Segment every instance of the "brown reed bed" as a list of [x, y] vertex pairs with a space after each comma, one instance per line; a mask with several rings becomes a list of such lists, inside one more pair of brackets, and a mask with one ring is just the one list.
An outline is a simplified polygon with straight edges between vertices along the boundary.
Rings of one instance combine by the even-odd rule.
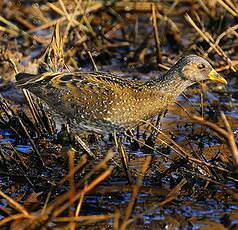
[[[177, 1], [136, 1], [60, 1], [0, 1], [0, 35], [1, 57], [0, 70], [1, 76], [0, 89], [3, 95], [0, 99], [0, 128], [10, 133], [11, 142], [5, 142], [5, 133], [0, 134], [3, 140], [0, 144], [1, 211], [0, 225], [3, 229], [163, 229], [169, 225], [171, 229], [182, 228], [187, 229], [206, 224], [210, 227], [216, 226], [236, 229], [237, 225], [234, 221], [237, 215], [237, 210], [223, 208], [218, 218], [182, 213], [182, 205], [195, 210], [200, 200], [206, 202], [208, 198], [229, 205], [237, 206], [237, 145], [236, 130], [238, 126], [235, 113], [237, 109], [236, 75], [238, 60], [237, 9], [235, 0], [215, 1], [200, 0], [196, 1], [181, 0]], [[160, 73], [167, 69], [180, 57], [191, 53], [195, 53], [208, 59], [219, 72], [226, 75], [229, 84], [226, 88], [205, 84], [188, 89], [185, 96], [170, 108], [170, 112], [161, 123], [162, 131], [158, 127], [159, 121], [146, 121], [143, 126], [120, 137], [118, 143], [110, 136], [102, 137], [95, 134], [84, 133], [76, 134], [69, 130], [66, 125], [57, 133], [59, 121], [52, 118], [46, 106], [26, 90], [22, 93], [13, 87], [15, 72], [69, 71], [73, 69], [104, 70], [120, 73], [127, 73], [132, 78], [154, 78], [154, 73]], [[31, 147], [26, 151], [19, 150], [19, 145]], [[154, 220], [158, 215], [160, 220]], [[132, 152], [142, 153], [137, 155]]]

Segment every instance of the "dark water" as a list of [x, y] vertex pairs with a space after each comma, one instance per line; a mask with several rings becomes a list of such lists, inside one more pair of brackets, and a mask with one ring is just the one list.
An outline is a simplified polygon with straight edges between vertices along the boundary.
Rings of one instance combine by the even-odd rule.
[[[141, 174], [141, 170], [148, 156], [152, 156], [152, 162], [144, 177], [143, 182], [138, 193], [131, 217], [136, 219], [127, 227], [132, 229], [238, 229], [238, 219], [237, 176], [234, 169], [232, 156], [225, 140], [210, 129], [189, 118], [188, 114], [193, 114], [201, 116], [223, 128], [224, 126], [220, 118], [220, 111], [224, 112], [237, 140], [238, 126], [238, 106], [237, 73], [224, 72], [228, 85], [224, 86], [208, 83], [202, 86], [198, 85], [190, 87], [185, 93], [189, 101], [182, 95], [176, 98], [181, 107], [175, 104], [169, 108], [168, 112], [161, 122], [160, 127], [167, 137], [161, 134], [157, 135], [151, 149], [140, 146], [132, 141], [124, 138], [122, 142], [125, 150], [129, 156], [129, 169], [134, 185]], [[61, 185], [56, 184], [68, 173], [68, 161], [64, 151], [68, 149], [67, 142], [63, 148], [61, 143], [56, 138], [61, 126], [61, 122], [56, 120], [57, 133], [39, 137], [36, 131], [30, 128], [31, 136], [45, 163], [51, 170], [44, 168], [39, 162], [39, 156], [35, 155], [34, 149], [26, 136], [17, 135], [8, 125], [0, 124], [0, 189], [9, 196], [13, 198], [33, 213], [37, 213], [44, 205], [48, 195], [51, 191], [50, 202], [69, 190], [70, 186], [68, 182]], [[126, 76], [132, 79], [141, 79], [145, 80], [154, 79], [155, 72], [164, 73], [164, 69], [158, 68], [155, 58], [155, 43], [152, 36], [151, 15], [136, 12], [128, 13], [129, 11], [122, 12], [110, 11], [110, 20], [100, 12], [99, 21], [91, 26], [99, 33], [99, 40], [94, 41], [95, 36], [91, 38], [93, 42], [88, 45], [100, 70], [115, 72], [122, 76]], [[113, 152], [116, 156], [107, 163], [114, 166], [113, 173], [85, 195], [80, 212], [81, 216], [112, 214], [118, 211], [122, 221], [130, 202], [134, 186], [129, 184], [121, 162], [121, 158], [113, 140], [109, 135], [93, 138], [86, 135], [83, 139], [96, 156], [96, 160], [89, 160], [84, 168], [75, 175], [76, 183], [98, 165], [109, 151]], [[159, 26], [164, 60], [169, 67], [175, 59], [183, 54], [204, 52], [209, 48], [185, 22], [184, 17], [187, 8], [191, 10], [193, 6], [188, 6], [190, 1], [178, 1], [178, 12], [170, 14], [171, 23], [177, 26], [179, 30], [178, 45], [176, 40], [169, 41], [171, 29], [163, 20]], [[45, 48], [44, 43], [30, 42], [23, 37], [12, 38], [7, 34], [6, 37], [18, 46], [13, 52], [15, 58], [19, 52], [25, 55], [18, 61], [25, 66], [31, 63], [33, 58], [38, 58]], [[15, 89], [13, 77], [0, 86], [1, 94], [6, 98], [11, 100], [11, 106], [15, 112], [19, 107], [31, 118], [31, 114], [20, 91]], [[69, 36], [69, 42], [66, 46], [67, 51], [75, 48], [75, 52], [66, 57], [76, 56], [72, 58], [83, 71], [92, 70], [92, 66], [83, 46], [74, 43], [73, 36]], [[220, 35], [223, 31], [222, 26], [232, 25], [238, 21], [229, 15], [224, 19], [217, 20], [221, 17], [226, 17], [227, 13], [208, 18], [202, 25], [210, 32], [214, 31]], [[99, 222], [86, 224], [79, 220], [79, 229], [111, 229], [115, 221], [111, 219]], [[133, 136], [144, 142], [154, 130], [144, 124]], [[5, 211], [9, 206], [7, 199], [0, 198], [0, 221], [14, 213]], [[47, 29], [31, 33], [39, 38], [51, 39], [52, 31]], [[115, 27], [121, 25], [124, 30], [115, 30], [107, 34], [100, 28], [107, 28], [110, 23]], [[74, 146], [77, 150], [75, 158], [75, 165], [81, 159], [84, 152], [79, 146]], [[171, 201], [163, 204], [169, 193], [184, 181], [183, 185], [174, 192]], [[85, 185], [97, 177], [101, 173], [97, 172], [84, 183], [77, 189], [81, 191]], [[178, 153], [178, 148], [172, 144], [172, 140], [179, 145], [187, 155]], [[236, 60], [236, 47], [230, 50], [230, 58]], [[47, 15], [49, 21], [56, 18], [55, 12]], [[107, 41], [111, 41], [109, 48], [102, 49], [100, 45], [107, 45]], [[32, 4], [19, 1], [18, 4], [26, 7]], [[229, 36], [223, 43], [228, 46], [231, 42]], [[50, 226], [58, 226], [56, 222], [50, 222]], [[205, 15], [205, 13], [194, 8], [196, 12]], [[187, 157], [199, 160], [203, 165]], [[73, 205], [71, 210], [75, 211], [77, 205]], [[216, 55], [211, 60], [220, 60]], [[68, 216], [65, 211], [61, 216]], [[98, 22], [106, 24], [99, 26]], [[10, 229], [8, 224], [4, 229]], [[106, 42], [102, 39], [105, 34]], [[7, 71], [1, 69], [3, 74]], [[40, 4], [46, 3], [42, 0]]]
[[[207, 174], [206, 169], [201, 166], [194, 165], [196, 167], [181, 164], [177, 169], [173, 170], [173, 165], [180, 159], [175, 151], [161, 142], [160, 138], [169, 143], [171, 140], [167, 140], [159, 135], [154, 147], [157, 150], [152, 153], [145, 152], [143, 148], [133, 150], [131, 143], [125, 139], [123, 143], [130, 158], [129, 168], [135, 181], [144, 163], [146, 156], [153, 154], [153, 161], [151, 166], [144, 179], [143, 184], [137, 197], [136, 204], [133, 211], [133, 217], [148, 210], [154, 205], [166, 199], [166, 195], [185, 177], [187, 181], [174, 200], [162, 207], [155, 208], [133, 222], [131, 228], [142, 229], [199, 229], [221, 225], [226, 226], [234, 226], [238, 224], [237, 218], [238, 202], [225, 190], [227, 189], [218, 184], [210, 183], [206, 184], [206, 180], [199, 178], [209, 176], [211, 180], [217, 181], [227, 187], [236, 191], [237, 187], [236, 181], [217, 174], [221, 172]], [[198, 124], [191, 121], [180, 107], [173, 105], [161, 123], [161, 128], [179, 145], [194, 156], [199, 158], [209, 163], [226, 168], [230, 160], [228, 147], [215, 135], [205, 128]], [[89, 194], [85, 196], [80, 214], [83, 215], [97, 215], [114, 213], [117, 208], [123, 214], [131, 198], [132, 185], [129, 185], [122, 168], [117, 168], [114, 174], [99, 185]], [[237, 128], [236, 100], [229, 100], [222, 95], [227, 92], [226, 90], [232, 91], [232, 86], [225, 87], [218, 93], [210, 90], [204, 93], [204, 105], [203, 112], [205, 115], [212, 112], [213, 120], [219, 116], [219, 111], [216, 111], [216, 102], [219, 101], [219, 106], [226, 108], [225, 113], [233, 129]], [[15, 192], [11, 193], [11, 197], [19, 197], [24, 192], [44, 191], [46, 184], [35, 181], [35, 187], [27, 186], [22, 181], [14, 180], [11, 175], [4, 175], [1, 181], [1, 187], [6, 189], [10, 186], [15, 187]], [[32, 148], [30, 144], [21, 144], [28, 143], [26, 139], [16, 140], [10, 130], [1, 129], [1, 137], [1, 146], [6, 147], [10, 142], [20, 153], [32, 154]], [[201, 98], [196, 87], [192, 89], [188, 89], [187, 94], [193, 94], [190, 98], [190, 103], [182, 95], [177, 100], [187, 111], [200, 112], [201, 109], [200, 104]], [[115, 161], [120, 165], [119, 153], [116, 150], [112, 141], [108, 140], [109, 136], [105, 136], [102, 140], [95, 144], [90, 145], [90, 148], [101, 156], [106, 154], [106, 149], [111, 146], [116, 153]], [[41, 170], [41, 176], [45, 178], [50, 177], [50, 180], [55, 182], [65, 175], [67, 169], [62, 168], [62, 164], [55, 161], [51, 166], [55, 170], [52, 172]], [[144, 129], [141, 127], [139, 138], [144, 141]], [[58, 187], [59, 192], [63, 192], [67, 190], [67, 186]], [[31, 170], [26, 174], [31, 175]], [[112, 224], [112, 219], [107, 224]], [[147, 136], [151, 131], [147, 130]], [[171, 173], [166, 171], [171, 169]], [[104, 226], [104, 224], [99, 224], [99, 226]]]

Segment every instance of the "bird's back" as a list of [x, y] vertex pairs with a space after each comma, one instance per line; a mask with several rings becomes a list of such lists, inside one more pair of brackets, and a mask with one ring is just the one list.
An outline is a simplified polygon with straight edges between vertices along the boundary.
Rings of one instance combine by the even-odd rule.
[[155, 98], [148, 90], [145, 90], [145, 82], [136, 80], [131, 80], [108, 73], [100, 72], [92, 72], [88, 73], [80, 72], [76, 72], [72, 73], [46, 73], [39, 75], [34, 75], [22, 73], [16, 76], [18, 86], [22, 88], [26, 88], [42, 99], [59, 114], [71, 121], [74, 125], [82, 129], [92, 130], [96, 132], [112, 132], [112, 130], [117, 130], [126, 129], [138, 125], [141, 121], [151, 116], [151, 109], [153, 113], [159, 112], [154, 108]]

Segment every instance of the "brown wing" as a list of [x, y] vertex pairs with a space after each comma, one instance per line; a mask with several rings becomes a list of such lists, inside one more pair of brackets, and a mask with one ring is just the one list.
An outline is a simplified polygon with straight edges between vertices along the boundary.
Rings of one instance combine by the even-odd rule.
[[161, 98], [157, 91], [150, 92], [149, 87], [142, 87], [146, 84], [142, 81], [135, 81], [122, 78], [112, 74], [100, 72], [85, 73], [83, 72], [76, 72], [72, 73], [45, 73], [41, 75], [37, 75], [21, 74], [17, 75], [17, 86], [28, 89], [33, 93], [48, 103], [56, 112], [70, 120], [75, 124], [80, 124], [81, 127], [91, 127], [87, 129], [97, 130], [95, 128], [108, 129], [108, 130], [132, 127], [138, 124], [152, 116], [165, 107], [166, 103], [162, 106], [163, 102], [157, 109], [158, 102]]
[[51, 85], [58, 88], [62, 87], [62, 86], [70, 88], [79, 87], [83, 87], [80, 85], [89, 84], [112, 85], [117, 86], [124, 87], [125, 85], [131, 87], [139, 87], [143, 82], [131, 80], [125, 78], [119, 77], [116, 75], [105, 72], [83, 72], [61, 73], [53, 73], [48, 72], [38, 75], [31, 74], [25, 73], [20, 73], [16, 75], [17, 86], [23, 88], [28, 88], [33, 87], [37, 85], [43, 86], [44, 85]]
[[17, 82], [17, 87], [26, 88], [36, 95], [41, 98], [60, 113], [61, 113], [69, 117], [74, 117], [78, 116], [77, 119], [90, 119], [88, 120], [97, 119], [103, 119], [118, 111], [113, 112], [111, 108], [114, 107], [114, 110], [119, 110], [120, 105], [118, 104], [122, 102], [122, 99], [125, 103], [131, 96], [133, 89], [138, 88], [144, 83], [142, 82], [125, 79], [112, 74], [101, 72], [92, 72], [88, 73], [80, 72], [75, 72], [71, 73], [46, 73], [39, 75], [34, 75], [21, 73], [16, 76]]

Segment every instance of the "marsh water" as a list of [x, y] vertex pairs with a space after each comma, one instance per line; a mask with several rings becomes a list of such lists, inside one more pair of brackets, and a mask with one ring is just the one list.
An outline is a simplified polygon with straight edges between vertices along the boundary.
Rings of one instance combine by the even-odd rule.
[[[84, 168], [75, 175], [75, 181], [79, 181], [91, 170], [98, 165], [110, 151], [115, 156], [107, 163], [115, 168], [110, 176], [97, 185], [84, 196], [79, 216], [94, 216], [114, 214], [118, 212], [122, 220], [131, 201], [135, 185], [139, 186], [139, 191], [136, 198], [130, 218], [134, 220], [126, 227], [129, 229], [238, 229], [238, 202], [237, 198], [238, 184], [237, 174], [233, 162], [232, 155], [225, 139], [211, 129], [191, 118], [191, 114], [203, 117], [224, 129], [220, 113], [224, 112], [237, 141], [238, 117], [238, 81], [236, 72], [226, 70], [221, 73], [227, 79], [228, 85], [221, 85], [208, 82], [195, 85], [186, 90], [185, 95], [180, 95], [157, 126], [163, 133], [157, 132], [153, 142], [149, 141], [149, 136], [157, 130], [148, 124], [135, 128], [133, 136], [138, 142], [123, 135], [121, 137], [123, 149], [128, 156], [128, 171], [133, 181], [129, 182], [121, 160], [121, 155], [111, 135], [100, 135], [82, 132], [78, 134], [97, 158], [90, 159]], [[0, 164], [0, 187], [2, 191], [25, 207], [33, 213], [43, 207], [49, 193], [52, 200], [69, 190], [70, 183], [57, 184], [68, 173], [68, 159], [64, 154], [73, 146], [76, 150], [74, 162], [79, 162], [85, 152], [82, 146], [72, 144], [70, 139], [64, 140], [60, 139], [62, 121], [53, 118], [54, 133], [39, 136], [34, 128], [31, 111], [20, 89], [15, 88], [14, 80], [14, 74], [9, 70], [10, 79], [5, 80], [6, 74], [2, 76], [1, 93], [7, 101], [12, 111], [24, 111], [15, 113], [24, 121], [33, 141], [46, 164], [51, 170], [40, 166], [39, 161], [33, 162], [36, 156], [31, 141], [14, 126], [14, 116], [6, 116], [6, 110], [2, 109], [0, 132], [1, 159]], [[88, 44], [99, 70], [114, 72], [121, 76], [145, 80], [154, 79], [156, 75], [164, 73], [165, 69], [155, 64], [153, 40], [150, 13], [140, 12], [136, 13], [127, 9], [128, 13], [119, 11], [121, 24], [114, 24], [118, 19], [117, 11], [99, 12], [91, 22], [95, 31], [102, 33], [102, 26], [109, 27], [107, 20], [112, 21], [114, 26], [106, 35], [105, 41], [101, 38]], [[162, 48], [165, 62], [169, 68], [178, 54], [185, 53], [186, 48], [192, 53], [205, 52], [207, 45], [197, 38], [193, 30], [187, 26], [183, 18], [177, 14], [170, 15], [179, 30], [179, 41], [170, 41], [166, 32], [167, 26], [161, 22], [159, 29], [162, 40]], [[32, 64], [42, 53], [44, 46], [34, 42], [28, 42], [26, 38], [20, 36], [14, 39], [6, 33], [8, 37], [18, 48], [13, 48], [13, 52], [21, 53], [23, 57], [18, 60], [22, 68]], [[76, 68], [70, 56], [74, 54], [74, 59], [83, 71], [92, 71], [90, 60], [85, 51], [85, 47], [77, 51], [73, 38], [69, 36], [69, 45], [65, 45], [65, 53], [73, 51], [70, 55], [65, 54], [70, 66]], [[77, 221], [77, 229], [115, 229], [115, 217], [95, 222]], [[0, 206], [0, 220], [5, 218], [9, 204], [5, 199], [1, 199]], [[51, 38], [52, 30], [47, 29], [37, 31], [38, 38]], [[145, 163], [150, 155], [152, 160], [143, 177], [141, 184], [137, 181], [140, 177]], [[49, 221], [48, 225], [49, 229], [62, 229], [58, 222]], [[99, 172], [94, 174], [78, 188], [80, 190], [98, 176]], [[47, 117], [55, 114], [43, 103], [42, 109]], [[228, 22], [224, 28], [235, 24], [234, 20], [226, 15]], [[191, 6], [187, 3], [178, 8], [182, 13], [186, 6], [189, 10]], [[18, 229], [11, 225], [3, 225], [0, 229]], [[42, 3], [38, 7], [44, 12], [49, 5]], [[224, 41], [224, 45], [228, 50], [230, 42], [229, 37]], [[234, 49], [230, 56], [231, 59], [237, 59]], [[35, 5], [23, 5], [28, 10]], [[22, 5], [13, 9], [18, 12]], [[128, 20], [128, 25], [123, 20], [123, 16]], [[156, 117], [150, 122], [155, 125]], [[22, 112], [30, 119], [23, 118]], [[213, 55], [214, 65], [217, 59]], [[142, 143], [147, 143], [150, 147], [146, 147]], [[123, 27], [120, 31], [116, 26]], [[191, 49], [191, 44], [197, 47]], [[74, 205], [71, 210], [77, 209]], [[2, 67], [2, 73], [6, 70]], [[37, 105], [37, 99], [33, 99]], [[30, 12], [35, 15], [34, 11]]]
[[[222, 229], [221, 226], [236, 226], [238, 222], [238, 206], [237, 201], [231, 191], [237, 190], [237, 181], [233, 178], [225, 178], [226, 175], [216, 175], [226, 182], [223, 187], [219, 184], [208, 182], [206, 179], [220, 181], [199, 165], [189, 165], [181, 160], [177, 153], [168, 146], [161, 142], [159, 135], [154, 146], [155, 151], [149, 153], [141, 147], [132, 147], [131, 141], [124, 139], [123, 145], [130, 158], [129, 168], [135, 181], [146, 157], [151, 154], [153, 158], [150, 168], [146, 174], [141, 187], [133, 214], [135, 216], [150, 209], [154, 205], [162, 201], [170, 191], [174, 187], [183, 179], [187, 180], [176, 199], [164, 206], [155, 208], [142, 216], [131, 225], [130, 229]], [[185, 110], [194, 113], [202, 109], [204, 114], [211, 114], [211, 119], [215, 120], [219, 118], [220, 107], [224, 111], [234, 131], [237, 129], [237, 102], [235, 96], [236, 91], [235, 84], [231, 84], [228, 79], [229, 85], [220, 87], [209, 85], [203, 93], [201, 87], [196, 86], [185, 91], [190, 101], [181, 96], [176, 100], [183, 108], [173, 105], [165, 117], [161, 120], [160, 129], [169, 135], [179, 145], [192, 155], [209, 163], [225, 166], [230, 159], [228, 147], [216, 135], [206, 128], [188, 118]], [[96, 190], [85, 196], [80, 215], [98, 215], [112, 213], [117, 209], [123, 212], [130, 200], [132, 187], [128, 182], [122, 167], [119, 166], [109, 178], [98, 185]], [[40, 181], [40, 178], [34, 179], [34, 187], [25, 184], [24, 178], [13, 176], [16, 172], [1, 170], [1, 188], [9, 192], [11, 187], [11, 197], [18, 199], [21, 196], [35, 192], [41, 192], [47, 185], [47, 178], [53, 181], [59, 180], [66, 172], [60, 159], [60, 163], [52, 162], [54, 172], [42, 171], [40, 176], [44, 177], [45, 181]], [[13, 145], [18, 152], [32, 154], [32, 148], [27, 139], [16, 139], [10, 130], [1, 128], [1, 145], [6, 146]], [[116, 148], [106, 135], [96, 143], [90, 144], [92, 151], [98, 156], [98, 161], [105, 155], [110, 147], [115, 152], [115, 161], [120, 162], [120, 158]], [[150, 131], [142, 127], [138, 132], [138, 136], [142, 141]], [[30, 166], [26, 175], [35, 175], [35, 171]], [[7, 90], [3, 92], [6, 97], [11, 92]], [[109, 221], [106, 226], [110, 226], [113, 222]], [[77, 159], [83, 151], [79, 150]], [[62, 187], [61, 192], [68, 188]], [[201, 100], [203, 100], [203, 106], [201, 109]], [[24, 104], [24, 110], [29, 110]], [[97, 225], [103, 227], [105, 223]], [[109, 164], [114, 165], [114, 160]], [[227, 192], [228, 188], [232, 190]]]

